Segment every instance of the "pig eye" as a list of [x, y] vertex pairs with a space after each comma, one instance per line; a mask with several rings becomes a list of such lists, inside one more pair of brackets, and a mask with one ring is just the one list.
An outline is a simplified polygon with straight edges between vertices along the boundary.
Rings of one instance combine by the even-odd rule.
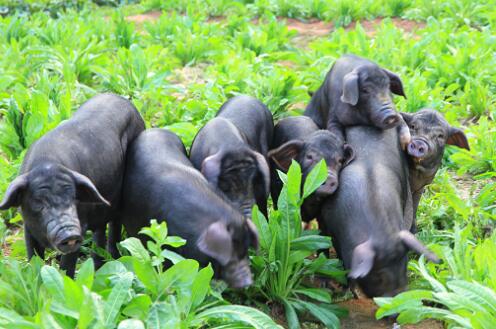
[[443, 134], [439, 134], [438, 137], [440, 139], [444, 139], [444, 135]]
[[307, 160], [314, 160], [314, 158], [312, 154], [307, 154], [306, 157]]
[[410, 129], [415, 130], [416, 126], [415, 128], [415, 125], [411, 124], [413, 125], [410, 125]]

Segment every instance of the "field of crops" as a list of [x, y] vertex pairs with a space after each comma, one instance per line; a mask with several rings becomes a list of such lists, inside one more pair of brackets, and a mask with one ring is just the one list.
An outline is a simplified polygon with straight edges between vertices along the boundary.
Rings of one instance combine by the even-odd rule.
[[[4, 1], [0, 9], [0, 196], [18, 172], [27, 147], [64, 120], [86, 100], [99, 92], [109, 91], [131, 98], [149, 127], [165, 127], [177, 133], [189, 147], [195, 135], [229, 97], [246, 93], [264, 101], [276, 119], [302, 113], [310, 98], [309, 92], [317, 90], [336, 58], [350, 52], [370, 59], [402, 76], [407, 98], [394, 98], [399, 111], [414, 112], [426, 106], [440, 111], [452, 125], [463, 128], [469, 140], [471, 151], [448, 147], [440, 171], [425, 193], [418, 210], [419, 238], [442, 258], [442, 264], [431, 264], [412, 256], [409, 266], [410, 290], [393, 298], [377, 298], [377, 318], [400, 313], [396, 321], [402, 325], [432, 319], [450, 328], [495, 328], [496, 316], [496, 192], [496, 1], [446, 0], [334, 0], [239, 0], [170, 1], [162, 0], [126, 1]], [[289, 171], [281, 211], [270, 211], [268, 222], [255, 211], [253, 219], [259, 229], [261, 249], [251, 257], [255, 284], [241, 291], [227, 289], [223, 282], [212, 281], [212, 267], [200, 268], [195, 260], [182, 260], [175, 254], [162, 252], [162, 246], [178, 247], [184, 241], [168, 236], [165, 224], [154, 224], [146, 231], [153, 242], [146, 247], [133, 237], [121, 243], [122, 259], [109, 261], [96, 272], [89, 255], [93, 248], [89, 234], [73, 280], [58, 270], [55, 252], [27, 263], [21, 215], [15, 210], [2, 211], [0, 225], [0, 328], [274, 328], [278, 325], [291, 328], [338, 328], [341, 320], [354, 328], [346, 311], [336, 304], [353, 296], [344, 286], [347, 277], [336, 258], [308, 257], [332, 242], [313, 231], [302, 232], [296, 214], [303, 198], [319, 185], [320, 169], [314, 170], [314, 184], [308, 183], [300, 196], [300, 171], [295, 166]], [[321, 289], [311, 282], [315, 274], [333, 278], [333, 289]], [[170, 258], [175, 265], [166, 270], [159, 264]], [[105, 250], [96, 250], [106, 257]]]

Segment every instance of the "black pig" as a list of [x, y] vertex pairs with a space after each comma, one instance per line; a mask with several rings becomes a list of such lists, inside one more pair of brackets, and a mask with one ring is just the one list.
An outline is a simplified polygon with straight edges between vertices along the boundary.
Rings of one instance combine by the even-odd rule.
[[[125, 153], [128, 145], [144, 128], [144, 122], [135, 107], [127, 100], [119, 96], [110, 94], [102, 94], [94, 97], [82, 105], [75, 113], [73, 117], [42, 137], [31, 146], [24, 159], [19, 175], [10, 185], [1, 204], [0, 209], [20, 206], [24, 222], [28, 258], [32, 257], [35, 251], [42, 258], [45, 248], [51, 247], [62, 253], [61, 267], [72, 277], [85, 230], [93, 230], [93, 238], [98, 247], [105, 247], [106, 238], [105, 233], [107, 221], [114, 221], [119, 204], [124, 164]], [[120, 230], [111, 230], [109, 241], [109, 250], [115, 258], [118, 254], [115, 244], [120, 238]], [[99, 267], [101, 260], [95, 256], [95, 262]]]
[[251, 208], [256, 203], [261, 211], [266, 213], [270, 179], [269, 170], [266, 158], [273, 132], [273, 122], [272, 115], [265, 105], [255, 98], [248, 96], [237, 96], [227, 101], [220, 109], [215, 118], [211, 120], [200, 130], [195, 138], [191, 147], [190, 156], [193, 165], [203, 173], [207, 180], [225, 194], [241, 211], [245, 216], [251, 216]]
[[286, 118], [279, 121], [274, 129], [273, 149], [267, 154], [271, 160], [271, 194], [275, 205], [283, 185], [277, 174], [276, 167], [284, 172], [287, 172], [292, 160], [296, 160], [300, 165], [302, 169], [303, 183], [308, 174], [319, 161], [323, 159], [326, 161], [328, 176], [325, 182], [310, 196], [304, 202], [301, 209], [302, 220], [308, 222], [317, 216], [320, 211], [320, 205], [325, 198], [333, 194], [338, 187], [340, 170], [353, 160], [354, 156], [353, 148], [329, 131], [319, 129], [312, 119], [304, 116]]
[[356, 125], [371, 125], [384, 130], [399, 126], [401, 144], [403, 150], [410, 141], [410, 136], [408, 128], [400, 115], [396, 112], [391, 93], [406, 97], [401, 80], [398, 75], [380, 67], [372, 61], [353, 55], [345, 55], [338, 59], [327, 74], [324, 82], [313, 95], [303, 115], [311, 117], [320, 128], [332, 131], [342, 138], [344, 137], [343, 132], [344, 127]]
[[230, 286], [238, 288], [250, 285], [252, 280], [248, 257], [249, 246], [258, 247], [258, 236], [254, 225], [243, 217], [240, 212], [231, 205], [229, 201], [223, 199], [200, 173], [192, 165], [188, 158], [183, 144], [175, 134], [163, 129], [149, 129], [142, 133], [131, 145], [128, 151], [123, 189], [123, 200], [122, 221], [129, 235], [136, 236], [142, 227], [149, 225], [151, 219], [167, 220], [169, 234], [187, 239], [187, 244], [177, 250], [185, 257], [197, 259], [203, 266], [212, 261], [217, 276], [222, 277]]
[[[412, 138], [407, 147], [407, 152], [409, 156], [410, 179], [413, 201], [413, 207], [414, 219], [425, 186], [431, 183], [441, 164], [446, 145], [452, 145], [469, 150], [470, 148], [466, 137], [462, 130], [458, 128], [450, 126], [448, 122], [437, 111], [430, 109], [423, 109], [415, 113], [400, 113], [409, 127]], [[411, 230], [416, 231], [416, 226], [414, 223]]]
[[323, 232], [333, 237], [333, 244], [345, 267], [350, 270], [349, 277], [355, 279], [368, 297], [384, 296], [392, 296], [405, 289], [407, 284], [407, 251], [411, 250], [425, 255], [427, 259], [437, 262], [438, 258], [417, 240], [410, 231], [413, 221], [412, 197], [409, 183], [407, 157], [400, 147], [396, 130], [381, 131], [374, 127], [358, 126], [346, 128], [346, 138], [355, 150], [356, 156], [355, 160], [342, 170], [340, 176], [340, 187], [333, 196], [324, 201], [321, 214], [318, 220]]

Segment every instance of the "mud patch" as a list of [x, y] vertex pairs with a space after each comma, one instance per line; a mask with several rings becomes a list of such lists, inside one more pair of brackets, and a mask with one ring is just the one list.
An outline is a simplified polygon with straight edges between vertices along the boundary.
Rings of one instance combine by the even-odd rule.
[[[387, 319], [375, 320], [375, 313], [379, 307], [370, 299], [364, 298], [352, 299], [338, 305], [349, 310], [349, 317], [341, 319], [341, 329], [387, 329], [394, 328], [395, 324], [395, 321], [391, 319]], [[415, 325], [402, 325], [401, 329], [444, 329], [442, 323], [432, 320], [427, 320]]]
[[126, 17], [126, 21], [133, 22], [140, 25], [148, 21], [155, 21], [159, 19], [162, 13], [161, 11], [153, 11], [142, 14], [129, 16]]
[[[298, 47], [305, 48], [308, 44], [310, 42], [318, 38], [325, 37], [335, 30], [334, 24], [316, 20], [310, 20], [307, 22], [303, 22], [296, 19], [285, 18], [288, 30], [296, 31], [297, 33], [293, 40], [293, 44]], [[416, 30], [421, 29], [425, 27], [425, 23], [397, 18], [392, 18], [391, 21], [397, 28], [402, 29], [405, 33], [410, 34], [415, 38], [419, 38], [415, 33]], [[374, 37], [383, 22], [384, 18], [375, 18], [377, 19], [360, 21], [360, 24], [368, 37]], [[353, 22], [344, 29], [347, 31], [355, 30], [357, 22]]]
[[[397, 18], [391, 18], [392, 23], [398, 28], [409, 34], [413, 34], [416, 30], [421, 29], [425, 27], [425, 23], [421, 22], [417, 22], [412, 20], [408, 20]], [[370, 20], [360, 21], [360, 24], [365, 31], [367, 36], [372, 37], [376, 35], [377, 31], [380, 27], [384, 18], [375, 18], [377, 19]], [[348, 26], [346, 27], [346, 31], [349, 31], [355, 29], [357, 22], [353, 22]]]

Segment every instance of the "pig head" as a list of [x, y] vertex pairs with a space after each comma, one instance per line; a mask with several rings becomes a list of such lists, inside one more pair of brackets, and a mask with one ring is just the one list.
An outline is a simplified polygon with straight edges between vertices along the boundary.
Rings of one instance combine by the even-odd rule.
[[44, 247], [50, 247], [64, 254], [72, 253], [78, 250], [83, 240], [84, 224], [78, 219], [77, 207], [78, 203], [97, 203], [109, 205], [108, 201], [101, 195], [90, 179], [83, 175], [58, 164], [50, 163], [45, 163], [37, 166], [30, 171], [20, 175], [10, 184], [0, 205], [1, 210], [20, 206], [25, 224], [31, 235]]
[[[409, 128], [412, 138], [406, 149], [408, 156], [410, 184], [413, 196], [413, 211], [415, 216], [425, 186], [431, 183], [435, 176], [441, 164], [446, 145], [451, 145], [470, 150], [469, 144], [465, 135], [461, 129], [450, 126], [440, 113], [432, 109], [423, 109], [415, 113], [401, 113]], [[415, 225], [412, 227], [415, 232]]]
[[270, 177], [268, 164], [264, 156], [253, 150], [247, 145], [242, 144], [232, 147], [221, 149], [212, 155], [204, 159], [201, 166], [201, 172], [210, 183], [220, 189], [241, 212], [244, 216], [251, 217], [251, 211], [254, 204], [259, 201], [257, 198], [265, 198], [269, 191], [270, 185]]

